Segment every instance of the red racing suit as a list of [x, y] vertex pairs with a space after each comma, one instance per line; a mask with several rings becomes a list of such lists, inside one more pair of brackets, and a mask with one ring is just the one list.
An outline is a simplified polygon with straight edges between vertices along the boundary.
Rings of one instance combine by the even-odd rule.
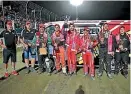
[[[66, 69], [65, 56], [65, 51], [63, 41], [64, 43], [64, 36], [58, 31], [56, 31], [60, 33], [58, 34], [57, 35], [55, 31], [52, 36], [52, 41], [55, 48], [57, 47], [57, 49], [55, 49], [56, 61], [56, 69], [58, 72], [61, 68], [60, 65], [61, 63], [63, 73], [66, 73]], [[57, 45], [57, 40], [59, 42]]]
[[[84, 69], [83, 67], [84, 71], [85, 74], [89, 73], [91, 76], [94, 76], [95, 71], [94, 70], [94, 59], [93, 54], [91, 50], [93, 48], [94, 44], [92, 41], [91, 43], [91, 41], [88, 36], [89, 35], [85, 35], [81, 37], [81, 44], [82, 56], [84, 64], [83, 65]], [[88, 73], [88, 68], [89, 68], [89, 72]]]
[[80, 43], [80, 37], [79, 33], [76, 32], [76, 30], [72, 31], [73, 32], [69, 31], [68, 31], [66, 39], [67, 51], [67, 56], [68, 68], [70, 73], [75, 72], [76, 72], [76, 55], [79, 49]]

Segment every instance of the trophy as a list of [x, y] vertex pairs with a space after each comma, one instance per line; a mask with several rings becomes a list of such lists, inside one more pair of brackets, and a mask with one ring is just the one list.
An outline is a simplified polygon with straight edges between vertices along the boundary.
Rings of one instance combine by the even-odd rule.
[[120, 51], [124, 51], [123, 42], [124, 44], [123, 40], [120, 40], [118, 46], [119, 44], [119, 47]]
[[40, 55], [46, 55], [47, 54], [46, 43], [44, 37], [43, 39], [43, 35], [44, 34], [40, 35], [40, 40], [39, 38], [40, 41], [39, 48], [40, 46], [39, 51]]
[[[36, 47], [35, 43], [32, 42], [32, 40], [24, 40], [25, 44], [29, 45], [27, 46], [31, 48], [31, 54], [36, 54]], [[28, 48], [25, 48], [25, 50], [28, 50]]]
[[60, 51], [59, 50], [60, 39], [58, 38], [56, 38], [55, 41], [56, 44], [55, 49], [56, 51]]

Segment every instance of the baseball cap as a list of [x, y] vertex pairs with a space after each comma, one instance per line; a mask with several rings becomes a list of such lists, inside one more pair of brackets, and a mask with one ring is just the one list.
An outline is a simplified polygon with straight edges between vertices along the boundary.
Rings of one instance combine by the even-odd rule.
[[10, 19], [8, 22], [7, 20], [7, 25], [12, 25], [12, 21]]

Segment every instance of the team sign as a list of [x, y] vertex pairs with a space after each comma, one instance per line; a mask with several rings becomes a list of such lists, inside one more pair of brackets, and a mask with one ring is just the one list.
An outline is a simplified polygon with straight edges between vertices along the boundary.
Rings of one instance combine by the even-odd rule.
[[[100, 28], [98, 27], [94, 27], [92, 28], [93, 27], [89, 28], [89, 34], [93, 35], [97, 35], [100, 31]], [[83, 34], [84, 29], [82, 28], [79, 29], [81, 35], [82, 34]]]

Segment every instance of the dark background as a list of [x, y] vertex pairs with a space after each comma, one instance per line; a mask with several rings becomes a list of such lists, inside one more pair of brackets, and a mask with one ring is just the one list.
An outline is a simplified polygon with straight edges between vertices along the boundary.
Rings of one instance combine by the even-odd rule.
[[[123, 20], [129, 20], [130, 18], [130, 1], [84, 1], [82, 5], [78, 6], [79, 19], [82, 20], [118, 20], [116, 19]], [[75, 9], [76, 11], [75, 6], [72, 6], [69, 1], [50, 1], [46, 2], [40, 1], [36, 1], [35, 3], [40, 5], [41, 6], [42, 6], [58, 14], [59, 15], [66, 15], [66, 14], [71, 16], [71, 19], [75, 19], [75, 12], [76, 14]]]
[[[84, 1], [82, 5], [78, 6], [78, 8], [79, 20], [129, 20], [130, 18], [130, 1]], [[59, 15], [60, 16], [66, 15], [70, 15], [71, 16], [71, 20], [74, 20], [76, 17], [75, 12], [76, 14], [75, 10], [76, 12], [75, 6], [72, 6], [69, 1], [31, 1], [33, 2]], [[4, 5], [9, 5], [11, 1], [9, 2], [5, 1], [7, 2], [4, 2]]]

